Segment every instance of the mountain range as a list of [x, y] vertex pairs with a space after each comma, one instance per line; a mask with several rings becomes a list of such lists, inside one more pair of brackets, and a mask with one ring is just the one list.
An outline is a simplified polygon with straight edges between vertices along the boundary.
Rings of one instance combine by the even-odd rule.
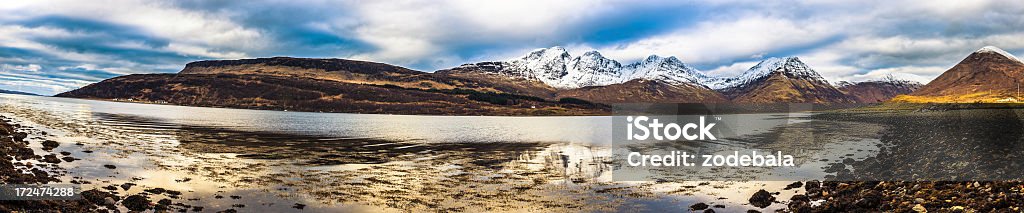
[[624, 64], [593, 51], [574, 57], [561, 46], [534, 50], [521, 57], [508, 60], [472, 63], [433, 72], [423, 72], [381, 63], [341, 59], [319, 59], [282, 57], [250, 59], [197, 61], [188, 64], [177, 74], [142, 74], [117, 77], [57, 95], [63, 97], [86, 98], [201, 106], [332, 112], [422, 114], [512, 115], [558, 115], [607, 114], [611, 108], [606, 104], [639, 102], [682, 103], [826, 103], [925, 102], [939, 97], [966, 96], [1005, 97], [1010, 86], [1020, 81], [1024, 66], [1019, 59], [995, 47], [985, 47], [975, 52], [927, 85], [891, 78], [859, 82], [840, 82], [832, 85], [816, 71], [797, 57], [768, 58], [737, 76], [710, 76], [677, 58], [652, 55], [636, 62]]
[[0, 94], [12, 94], [25, 95], [36, 96], [40, 96], [37, 94], [17, 91], [5, 90], [0, 89]]
[[[717, 77], [709, 76], [674, 57], [664, 57], [652, 55], [643, 60], [626, 65], [604, 57], [598, 51], [591, 51], [576, 57], [571, 56], [563, 47], [553, 47], [535, 50], [522, 57], [509, 60], [465, 64], [439, 73], [467, 73], [488, 74], [543, 83], [558, 90], [558, 97], [570, 97], [604, 103], [649, 102], [682, 102], [693, 103], [724, 102], [755, 103], [851, 103], [860, 102], [856, 94], [850, 94], [831, 84], [797, 57], [767, 58], [736, 77]], [[917, 87], [900, 82], [875, 81], [871, 84], [863, 84], [858, 87], [885, 91], [886, 96], [871, 98], [872, 102], [886, 100], [896, 95], [908, 93]], [[856, 93], [863, 90], [848, 90]]]

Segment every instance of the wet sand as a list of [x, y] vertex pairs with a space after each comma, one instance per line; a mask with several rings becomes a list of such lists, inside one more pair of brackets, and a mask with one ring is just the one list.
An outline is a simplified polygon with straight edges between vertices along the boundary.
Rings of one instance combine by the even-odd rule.
[[[33, 163], [38, 170], [32, 178], [5, 178], [5, 183], [29, 182], [76, 183], [89, 192], [85, 200], [44, 205], [38, 203], [5, 201], [0, 204], [6, 210], [46, 209], [61, 206], [100, 211], [161, 210], [184, 212], [321, 212], [524, 211], [567, 212], [707, 211], [731, 212], [791, 210], [800, 212], [855, 211], [912, 211], [920, 207], [931, 211], [982, 210], [1019, 211], [1022, 186], [1019, 182], [923, 182], [838, 181], [853, 173], [843, 173], [843, 168], [869, 172], [874, 168], [894, 168], [866, 166], [864, 162], [892, 161], [901, 143], [918, 144], [896, 140], [891, 130], [871, 122], [879, 117], [815, 117], [831, 123], [808, 122], [787, 127], [786, 131], [773, 131], [744, 138], [750, 145], [770, 149], [805, 149], [805, 165], [826, 169], [832, 165], [844, 165], [823, 181], [696, 181], [692, 178], [664, 179], [653, 181], [612, 181], [611, 149], [606, 146], [556, 142], [435, 143], [430, 141], [335, 137], [240, 130], [213, 126], [193, 126], [145, 117], [83, 111], [52, 110], [0, 103], [0, 111], [24, 136], [19, 144], [33, 152], [30, 156], [22, 147], [5, 153]], [[838, 157], [833, 153], [860, 147], [833, 147], [820, 141], [841, 141], [845, 138], [878, 137], [883, 140], [865, 143], [877, 149], [857, 152], [872, 153], [866, 156]], [[70, 157], [76, 160], [49, 164], [43, 162], [51, 153], [55, 157]], [[813, 137], [799, 133], [817, 129]], [[19, 170], [27, 167], [11, 162]]]
[[[394, 212], [417, 211], [576, 211], [593, 212], [689, 209], [692, 204], [705, 203], [712, 209], [740, 212], [749, 209], [768, 210], [785, 207], [779, 202], [765, 209], [749, 206], [747, 198], [761, 188], [783, 188], [788, 182], [715, 182], [693, 181], [667, 182], [610, 182], [609, 147], [552, 142], [436, 143], [418, 141], [397, 141], [367, 138], [343, 138], [232, 130], [218, 127], [188, 126], [145, 118], [99, 113], [73, 114], [1, 104], [2, 113], [23, 125], [39, 130], [29, 134], [40, 139], [27, 142], [39, 154], [43, 139], [60, 143], [52, 152], [65, 152], [79, 160], [62, 163], [52, 172], [59, 182], [82, 184], [82, 189], [108, 193], [115, 205], [99, 205], [94, 208], [125, 212], [136, 209], [200, 212], [237, 211], [333, 212], [340, 211]], [[14, 209], [27, 207], [12, 204]]]

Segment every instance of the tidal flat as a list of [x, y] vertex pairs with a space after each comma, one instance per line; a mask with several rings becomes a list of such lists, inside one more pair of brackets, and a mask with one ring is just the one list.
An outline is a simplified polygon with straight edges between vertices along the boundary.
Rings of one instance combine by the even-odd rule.
[[[30, 181], [79, 184], [89, 194], [81, 201], [41, 204], [23, 201], [1, 201], [0, 208], [11, 211], [29, 211], [63, 207], [93, 211], [126, 212], [134, 210], [192, 212], [358, 212], [513, 211], [594, 212], [693, 211], [742, 212], [868, 210], [892, 211], [937, 210], [1020, 210], [1022, 183], [997, 179], [987, 181], [863, 180], [864, 176], [884, 174], [898, 168], [937, 168], [944, 163], [914, 164], [916, 158], [899, 161], [901, 155], [917, 156], [913, 150], [962, 147], [964, 142], [945, 141], [929, 149], [921, 138], [962, 139], [958, 136], [929, 136], [933, 134], [951, 134], [952, 127], [939, 131], [894, 128], [895, 124], [926, 124], [935, 117], [908, 120], [901, 114], [892, 122], [884, 122], [886, 114], [800, 114], [796, 120], [783, 120], [783, 127], [771, 127], [721, 142], [798, 154], [801, 175], [798, 179], [764, 178], [762, 171], [747, 172], [747, 180], [722, 180], [714, 172], [641, 181], [616, 181], [613, 177], [613, 152], [600, 133], [566, 136], [566, 132], [586, 132], [578, 129], [561, 130], [553, 127], [595, 128], [584, 124], [610, 120], [602, 118], [561, 118], [553, 121], [546, 118], [487, 118], [463, 117], [450, 119], [501, 119], [496, 125], [517, 125], [517, 121], [538, 129], [495, 126], [484, 120], [474, 129], [436, 127], [413, 137], [383, 137], [386, 132], [416, 133], [418, 125], [448, 117], [372, 117], [364, 122], [398, 123], [412, 122], [408, 125], [377, 125], [378, 130], [354, 131], [344, 123], [316, 126], [265, 115], [268, 111], [220, 109], [2, 96], [0, 114], [11, 131], [4, 135], [19, 152], [5, 152], [11, 160], [1, 163], [38, 179], [3, 177], [4, 184]], [[1011, 150], [1015, 147], [977, 145], [976, 151]], [[333, 114], [283, 114], [287, 117], [329, 117]], [[251, 116], [239, 122], [207, 117], [226, 114], [235, 119]], [[276, 126], [280, 122], [301, 125], [292, 129]], [[976, 137], [1004, 135], [1004, 129]], [[656, 147], [684, 145], [668, 143], [650, 145]], [[361, 115], [345, 115], [348, 120], [359, 120]], [[167, 114], [179, 114], [186, 119], [172, 118]], [[309, 131], [318, 127], [328, 131]], [[1006, 118], [1008, 114], [993, 115]]]

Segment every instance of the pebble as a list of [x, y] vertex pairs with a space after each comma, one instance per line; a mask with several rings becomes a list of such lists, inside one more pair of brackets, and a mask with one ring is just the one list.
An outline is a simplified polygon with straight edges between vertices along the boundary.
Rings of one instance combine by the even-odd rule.
[[913, 210], [916, 212], [923, 213], [927, 213], [928, 211], [925, 207], [920, 204], [916, 204], [916, 205], [912, 207], [912, 211]]
[[111, 197], [105, 197], [104, 200], [104, 205], [114, 205], [116, 204], [116, 200], [115, 200]]
[[707, 204], [703, 203], [697, 203], [690, 206], [690, 209], [695, 210], [703, 210], [708, 208], [709, 206]]

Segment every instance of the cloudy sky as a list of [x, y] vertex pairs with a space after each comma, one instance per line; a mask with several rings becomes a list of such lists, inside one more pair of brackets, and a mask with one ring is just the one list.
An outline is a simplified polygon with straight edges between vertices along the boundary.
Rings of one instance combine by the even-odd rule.
[[269, 0], [241, 1], [219, 0], [131, 1], [60, 1], [36, 0], [32, 1], [6, 1], [0, 5], [0, 89], [18, 90], [50, 95], [116, 76], [137, 73], [177, 72], [189, 61], [208, 59], [228, 59], [279, 56], [351, 58], [389, 63], [429, 72], [470, 62], [515, 58], [535, 48], [562, 46], [575, 53], [596, 50], [613, 59], [628, 63], [650, 55], [674, 56], [712, 75], [736, 75], [765, 57], [798, 56], [831, 81], [876, 79], [891, 74], [901, 78], [927, 82], [976, 49], [992, 44], [1017, 55], [1024, 55], [1024, 0], [992, 1], [902, 1], [898, 0], [810, 1], [546, 1], [518, 0], [514, 1], [444, 0], [405, 1], [310, 1]]

